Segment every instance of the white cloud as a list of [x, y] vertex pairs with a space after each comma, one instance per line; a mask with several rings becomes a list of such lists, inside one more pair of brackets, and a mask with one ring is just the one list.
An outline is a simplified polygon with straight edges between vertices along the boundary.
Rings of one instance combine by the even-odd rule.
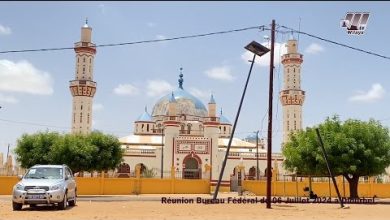
[[163, 80], [149, 80], [147, 83], [147, 95], [152, 97], [156, 96], [160, 96], [174, 90], [174, 87], [170, 84], [167, 82]]
[[27, 61], [22, 60], [22, 61], [14, 63], [14, 62], [7, 60], [0, 60], [0, 91], [15, 92], [19, 92], [32, 94], [43, 95], [49, 95], [53, 93], [52, 82], [53, 81], [49, 73], [36, 69], [32, 64]]
[[211, 92], [204, 90], [202, 90], [192, 87], [190, 89], [189, 87], [189, 92], [196, 97], [199, 98], [206, 100], [210, 99], [211, 93]]
[[234, 77], [232, 76], [230, 68], [226, 66], [222, 66], [224, 67], [215, 67], [211, 69], [205, 71], [205, 74], [210, 78], [216, 79], [219, 80], [229, 81], [233, 81]]
[[[281, 57], [282, 55], [287, 53], [286, 43], [275, 43], [274, 58], [274, 64], [275, 66], [280, 63]], [[268, 52], [268, 53], [260, 57], [256, 56], [255, 63], [256, 64], [260, 66], [263, 66], [268, 67], [270, 64], [270, 52]], [[251, 61], [253, 58], [253, 53], [249, 51], [245, 51], [241, 56], [241, 57], [246, 63], [250, 64], [251, 63], [247, 61]], [[269, 43], [267, 42], [260, 43], [269, 48]]]
[[358, 94], [349, 98], [349, 101], [356, 102], [366, 103], [370, 103], [375, 102], [382, 99], [383, 98], [385, 94], [385, 90], [384, 89], [379, 83], [374, 83], [376, 84], [373, 84], [370, 90], [366, 92], [362, 91], [359, 91]]
[[133, 96], [139, 94], [139, 89], [136, 87], [130, 84], [120, 84], [115, 88], [114, 89], [114, 93], [118, 95], [129, 96]]
[[99, 111], [103, 110], [104, 107], [103, 104], [99, 103], [93, 103], [92, 110], [95, 111]]
[[9, 103], [13, 104], [18, 103], [18, 100], [15, 98], [11, 96], [7, 96], [0, 93], [0, 103]]
[[153, 22], [148, 22], [147, 25], [149, 27], [155, 27], [157, 25]]
[[0, 35], [8, 35], [12, 33], [11, 29], [9, 28], [11, 27], [4, 26], [0, 24]]
[[312, 54], [317, 54], [324, 51], [324, 47], [316, 43], [314, 43], [310, 44], [305, 50], [305, 53]]

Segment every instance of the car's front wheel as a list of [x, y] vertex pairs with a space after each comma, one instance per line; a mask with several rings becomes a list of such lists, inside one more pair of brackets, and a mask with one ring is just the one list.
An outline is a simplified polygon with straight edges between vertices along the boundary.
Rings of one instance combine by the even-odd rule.
[[68, 201], [67, 200], [67, 192], [65, 192], [64, 197], [62, 202], [58, 203], [58, 209], [61, 210], [65, 210], [67, 206]]
[[74, 196], [73, 200], [69, 201], [69, 206], [75, 206], [76, 204], [77, 196], [77, 192], [76, 190]]
[[12, 206], [14, 211], [18, 211], [22, 209], [23, 204], [19, 203], [12, 202]]

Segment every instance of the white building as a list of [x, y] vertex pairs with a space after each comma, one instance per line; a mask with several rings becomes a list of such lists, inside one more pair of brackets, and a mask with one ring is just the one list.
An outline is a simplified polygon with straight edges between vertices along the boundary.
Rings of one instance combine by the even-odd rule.
[[[124, 156], [125, 163], [130, 166], [130, 170], [134, 170], [136, 165], [140, 165], [156, 171], [156, 176], [160, 177], [162, 168], [164, 177], [170, 177], [173, 168], [177, 178], [199, 178], [210, 179], [213, 186], [217, 182], [233, 125], [221, 112], [217, 115], [217, 105], [212, 94], [207, 107], [197, 98], [186, 91], [183, 86], [183, 75], [180, 73], [179, 85], [177, 89], [162, 97], [155, 103], [151, 114], [146, 110], [134, 123], [134, 134], [119, 139], [125, 151]], [[245, 166], [246, 179], [256, 179], [256, 144], [235, 138], [233, 138], [223, 178], [223, 185], [229, 186], [231, 179], [237, 178], [237, 166], [241, 165]], [[266, 165], [266, 150], [264, 150], [264, 144], [261, 139], [258, 150], [260, 175], [264, 176]], [[277, 161], [279, 170], [281, 169], [282, 155], [274, 154], [273, 159]]]

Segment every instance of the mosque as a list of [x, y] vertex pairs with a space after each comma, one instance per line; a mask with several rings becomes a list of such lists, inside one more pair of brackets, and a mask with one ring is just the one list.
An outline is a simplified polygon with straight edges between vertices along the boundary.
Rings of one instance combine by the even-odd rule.
[[[217, 103], [212, 93], [206, 109], [206, 105], [196, 97], [185, 90], [183, 75], [180, 72], [177, 89], [161, 97], [154, 105], [151, 113], [146, 109], [134, 122], [134, 132], [128, 136], [118, 138], [124, 150], [124, 167], [133, 172], [136, 166], [141, 166], [141, 172], [151, 171], [147, 175], [164, 178], [169, 178], [174, 171], [176, 178], [191, 179], [209, 179], [212, 185], [216, 184], [226, 152], [232, 129], [232, 124], [222, 111], [217, 113]], [[93, 62], [97, 47], [91, 41], [92, 28], [86, 23], [81, 29], [81, 41], [75, 43], [76, 61], [76, 74], [75, 80], [70, 81], [70, 89], [73, 97], [72, 132], [88, 133], [91, 129], [92, 109], [93, 98], [98, 85], [93, 80]], [[280, 98], [283, 108], [283, 142], [287, 141], [289, 133], [302, 129], [302, 108], [305, 92], [300, 89], [300, 66], [303, 60], [302, 55], [297, 52], [297, 41], [292, 39], [287, 42], [287, 54], [282, 55], [282, 62], [284, 69], [284, 84], [283, 89], [280, 93]], [[263, 140], [248, 140], [244, 140], [234, 137], [232, 143], [222, 181], [222, 186], [229, 186], [238, 178], [255, 179], [259, 176], [264, 176], [266, 167], [266, 148]], [[273, 165], [272, 169], [283, 172], [282, 166], [283, 156], [279, 153], [272, 154]]]

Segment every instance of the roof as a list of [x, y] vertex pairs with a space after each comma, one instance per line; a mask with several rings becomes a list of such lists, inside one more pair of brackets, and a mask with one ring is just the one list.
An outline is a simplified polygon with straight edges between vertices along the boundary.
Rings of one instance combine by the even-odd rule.
[[[176, 100], [177, 106], [177, 114], [182, 114], [193, 115], [201, 117], [205, 117], [209, 114], [206, 108], [202, 102], [197, 98], [185, 90], [180, 88], [177, 88], [173, 93], [174, 99]], [[153, 108], [152, 115], [154, 116], [161, 115], [165, 115], [167, 111], [168, 108], [168, 104], [172, 98], [172, 93], [169, 93], [158, 100], [155, 104]]]
[[220, 114], [219, 118], [220, 116], [220, 123], [223, 124], [231, 124], [231, 122], [223, 115], [222, 108], [221, 109]]
[[[254, 148], [257, 146], [253, 143], [247, 142], [238, 138], [233, 138], [231, 146], [234, 147], [239, 147]], [[218, 141], [218, 145], [221, 146], [227, 146], [229, 142], [229, 138], [219, 138]]]
[[148, 113], [146, 107], [145, 110], [143, 114], [139, 116], [137, 120], [135, 121], [152, 121], [152, 116]]
[[138, 144], [142, 145], [153, 144], [160, 144], [162, 143], [162, 139], [161, 135], [130, 135], [120, 138], [119, 137], [119, 142], [124, 144], [128, 143], [129, 144]]

